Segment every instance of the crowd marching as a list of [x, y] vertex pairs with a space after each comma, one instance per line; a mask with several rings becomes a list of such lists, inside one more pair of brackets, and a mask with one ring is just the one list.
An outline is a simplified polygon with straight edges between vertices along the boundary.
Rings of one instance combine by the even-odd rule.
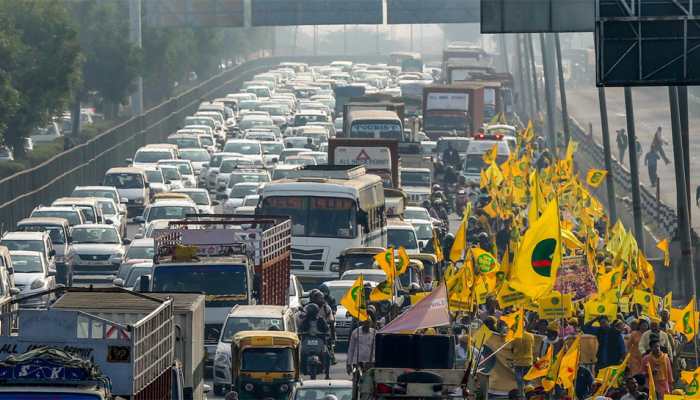
[[[606, 170], [591, 170], [579, 176], [574, 160], [577, 144], [570, 140], [563, 154], [545, 147], [530, 123], [518, 136], [517, 148], [504, 163], [497, 163], [497, 146], [483, 156], [486, 168], [481, 171], [480, 194], [465, 210], [453, 240], [448, 236], [441, 245], [435, 238], [430, 246], [445, 266], [440, 284], [434, 284], [433, 291], [397, 319], [405, 319], [430, 297], [444, 295], [450, 324], [441, 326], [438, 318], [422, 325], [417, 334], [451, 333], [457, 336], [457, 368], [466, 368], [473, 394], [503, 391], [513, 399], [565, 398], [672, 399], [699, 396], [700, 368], [695, 370], [689, 365], [696, 362], [693, 346], [699, 322], [694, 298], [674, 301], [671, 293], [655, 293], [655, 269], [638, 246], [634, 236], [620, 221], [610, 221], [601, 203], [589, 190], [603, 184]], [[393, 283], [409, 260], [404, 251], [390, 249], [374, 258], [387, 275], [387, 281], [361, 296], [354, 295], [363, 287], [362, 276], [340, 301], [362, 325], [352, 334], [348, 356], [348, 372], [356, 365], [372, 361], [371, 344], [375, 329], [392, 332], [391, 310], [381, 306], [381, 300], [391, 299]], [[664, 254], [663, 266], [670, 267], [668, 239], [658, 242], [656, 247]], [[421, 316], [428, 319], [434, 308]]]

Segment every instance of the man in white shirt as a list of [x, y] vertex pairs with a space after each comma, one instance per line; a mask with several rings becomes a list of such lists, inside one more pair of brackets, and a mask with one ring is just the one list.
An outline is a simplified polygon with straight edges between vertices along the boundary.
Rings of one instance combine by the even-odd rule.
[[376, 331], [373, 327], [373, 322], [370, 317], [366, 321], [362, 321], [359, 327], [352, 332], [349, 339], [349, 344], [347, 352], [346, 370], [348, 374], [351, 374], [353, 370], [353, 366], [357, 366], [361, 367], [362, 365], [374, 362], [374, 348]]

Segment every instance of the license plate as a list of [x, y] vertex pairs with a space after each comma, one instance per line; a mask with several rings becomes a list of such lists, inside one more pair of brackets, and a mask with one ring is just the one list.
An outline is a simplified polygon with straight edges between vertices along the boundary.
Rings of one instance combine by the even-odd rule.
[[318, 345], [319, 343], [320, 342], [316, 339], [309, 339], [308, 341], [307, 339], [307, 344], [310, 345]]

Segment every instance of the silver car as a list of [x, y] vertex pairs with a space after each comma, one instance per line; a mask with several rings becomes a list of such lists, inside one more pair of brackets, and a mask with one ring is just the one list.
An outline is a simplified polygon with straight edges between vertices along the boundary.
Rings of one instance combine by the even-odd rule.
[[85, 224], [71, 227], [71, 235], [76, 256], [74, 262], [74, 271], [75, 277], [74, 281], [82, 283], [111, 283], [122, 262], [125, 252], [124, 245], [131, 242], [127, 239], [122, 240], [121, 236], [114, 226], [105, 224]]
[[51, 296], [47, 294], [35, 297], [30, 297], [39, 292], [50, 290], [56, 288], [56, 271], [49, 268], [41, 252], [31, 251], [10, 251], [14, 272], [15, 287], [20, 290], [19, 298], [21, 307], [47, 307], [51, 300]]

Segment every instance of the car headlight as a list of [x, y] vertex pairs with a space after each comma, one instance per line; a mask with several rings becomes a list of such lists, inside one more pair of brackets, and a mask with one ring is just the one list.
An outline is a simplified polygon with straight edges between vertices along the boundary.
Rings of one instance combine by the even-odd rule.
[[244, 390], [249, 391], [247, 392], [252, 392], [254, 389], [254, 385], [251, 383], [246, 383], [244, 386]]
[[330, 264], [330, 271], [333, 272], [339, 272], [340, 270], [340, 264], [336, 262]]
[[228, 364], [229, 362], [229, 354], [225, 353], [221, 352], [223, 353], [217, 353], [215, 357], [215, 364]]
[[287, 384], [283, 384], [279, 386], [279, 391], [283, 393], [288, 391], [289, 389], [289, 385]]
[[40, 289], [44, 287], [46, 282], [42, 279], [36, 279], [31, 283], [30, 288], [31, 290], [35, 290]]

